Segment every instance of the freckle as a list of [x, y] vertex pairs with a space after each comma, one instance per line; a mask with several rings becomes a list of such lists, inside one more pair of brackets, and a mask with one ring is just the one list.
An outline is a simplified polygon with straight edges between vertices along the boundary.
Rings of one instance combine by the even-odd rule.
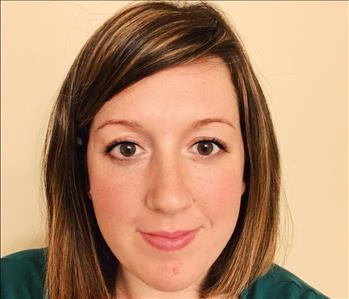
[[173, 267], [172, 269], [172, 273], [175, 275], [177, 275], [179, 273], [179, 269], [177, 267]]

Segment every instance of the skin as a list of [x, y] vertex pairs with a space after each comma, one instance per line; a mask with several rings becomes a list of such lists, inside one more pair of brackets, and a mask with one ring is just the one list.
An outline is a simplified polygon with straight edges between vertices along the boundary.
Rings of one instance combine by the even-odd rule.
[[[229, 70], [220, 58], [212, 57], [189, 64], [174, 67], [161, 71], [138, 82], [110, 99], [95, 116], [90, 131], [87, 153], [88, 172], [90, 184], [90, 193], [99, 227], [108, 245], [120, 262], [120, 273], [117, 283], [118, 296], [129, 299], [152, 298], [199, 298], [198, 292], [200, 284], [230, 238], [235, 228], [239, 212], [241, 197], [245, 189], [243, 180], [244, 158], [243, 142], [240, 127], [236, 93], [230, 78]], [[142, 236], [141, 232], [189, 230], [198, 229], [194, 239], [184, 248], [174, 251], [162, 251], [148, 244]], [[106, 152], [107, 146], [116, 139], [132, 142], [135, 152], [130, 158], [122, 154], [120, 145], [116, 145], [110, 152]], [[206, 138], [218, 138], [226, 144], [226, 149], [221, 149], [212, 142], [207, 142], [213, 151], [202, 155], [202, 140]], [[231, 125], [218, 121], [207, 123], [193, 128], [191, 123], [208, 118], [217, 118], [228, 121]], [[137, 121], [144, 128], [135, 128], [112, 122], [116, 120]]]

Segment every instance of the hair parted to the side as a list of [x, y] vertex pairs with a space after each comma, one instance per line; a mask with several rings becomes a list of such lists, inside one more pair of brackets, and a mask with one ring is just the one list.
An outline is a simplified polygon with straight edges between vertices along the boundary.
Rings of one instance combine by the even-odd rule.
[[212, 266], [201, 288], [201, 295], [205, 297], [217, 295], [229, 297], [239, 293], [269, 269], [275, 255], [279, 218], [280, 171], [278, 148], [270, 115], [264, 95], [240, 40], [219, 9], [202, 1], [194, 3], [160, 1], [152, 2], [146, 1], [133, 3], [106, 21], [92, 36], [83, 47], [70, 69], [64, 81], [52, 112], [46, 137], [43, 161], [43, 184], [47, 201], [48, 241], [47, 266], [45, 287], [47, 298], [53, 299], [74, 298], [92, 299], [99, 298], [111, 298], [115, 295], [118, 261], [106, 244], [99, 230], [88, 193], [88, 178], [86, 168], [86, 148], [91, 121], [104, 103], [113, 96], [134, 83], [163, 69], [217, 55], [225, 62], [231, 73], [231, 78], [237, 92], [241, 126], [245, 152], [244, 179], [247, 187], [243, 196], [237, 226], [228, 244]]

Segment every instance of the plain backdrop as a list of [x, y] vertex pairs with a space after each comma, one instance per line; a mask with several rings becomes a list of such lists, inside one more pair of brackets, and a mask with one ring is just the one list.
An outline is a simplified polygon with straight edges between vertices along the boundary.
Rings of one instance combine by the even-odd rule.
[[[312, 2], [214, 1], [215, 5], [222, 8], [241, 37], [248, 52], [266, 95], [272, 115], [280, 147], [282, 167], [282, 234], [277, 262], [332, 298], [348, 298], [348, 115], [348, 4], [344, 1]], [[24, 249], [45, 246], [45, 203], [40, 191], [40, 162], [44, 136], [50, 109], [67, 72], [79, 50], [94, 30], [121, 7], [127, 5], [130, 1], [22, 1], [1, 1], [1, 256]]]

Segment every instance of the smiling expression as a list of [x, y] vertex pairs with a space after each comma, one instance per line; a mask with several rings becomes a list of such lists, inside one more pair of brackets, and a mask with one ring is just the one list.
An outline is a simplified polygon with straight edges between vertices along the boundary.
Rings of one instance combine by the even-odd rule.
[[189, 297], [197, 291], [200, 283], [229, 240], [235, 228], [239, 212], [241, 197], [245, 189], [243, 180], [244, 154], [236, 94], [229, 71], [221, 59], [213, 57], [185, 65], [176, 66], [159, 72], [140, 81], [111, 98], [96, 114], [91, 126], [87, 151], [87, 158], [90, 192], [98, 224], [104, 239], [120, 263], [119, 283], [129, 296], [163, 294], [177, 294], [176, 298]]

